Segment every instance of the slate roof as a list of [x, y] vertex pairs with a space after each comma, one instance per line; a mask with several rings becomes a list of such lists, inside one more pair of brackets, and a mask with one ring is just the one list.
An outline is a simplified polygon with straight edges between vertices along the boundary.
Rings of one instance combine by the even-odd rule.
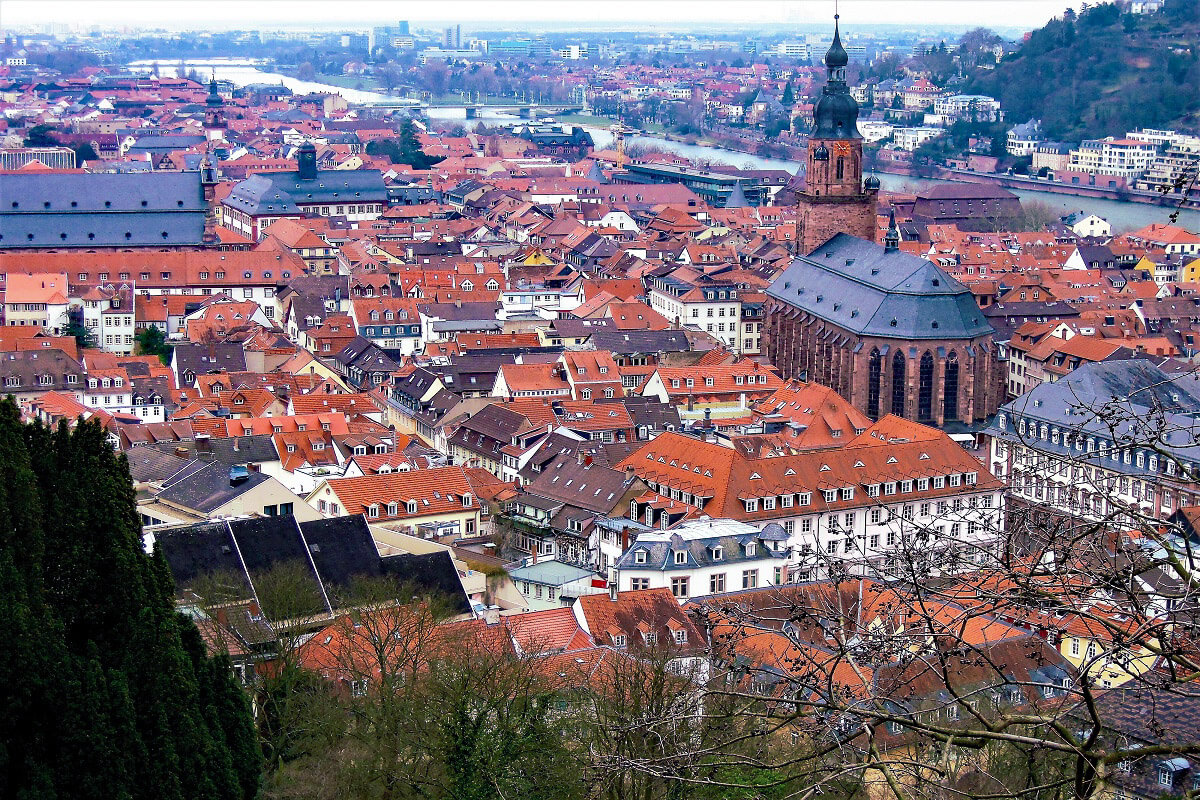
[[157, 498], [187, 509], [202, 512], [207, 514], [221, 507], [250, 489], [270, 479], [263, 472], [249, 472], [246, 478], [236, 483], [230, 481], [230, 465], [213, 461], [171, 479], [158, 494]]
[[127, 247], [201, 245], [206, 211], [198, 172], [164, 172], [142, 174], [102, 173], [11, 173], [0, 175], [0, 248], [88, 247]]
[[[345, 589], [358, 577], [389, 575], [413, 591], [445, 594], [460, 613], [470, 608], [449, 552], [380, 557], [363, 516], [348, 516], [297, 523], [292, 515], [205, 523], [156, 531], [155, 545], [163, 554], [180, 590], [192, 589], [198, 580], [215, 572], [234, 577], [236, 583], [229, 589], [241, 599], [251, 599], [262, 587], [262, 576], [278, 565], [291, 562], [302, 564], [306, 591], [318, 603], [312, 613], [332, 613], [339, 604], [339, 588]], [[265, 613], [271, 616], [270, 599], [257, 595]]]
[[[1103, 459], [1105, 469], [1141, 473], [1146, 470], [1111, 458], [1111, 450], [1100, 449], [1082, 454], [1050, 439], [1042, 440], [1033, 435], [1018, 435], [1018, 418], [1027, 417], [1062, 429], [1094, 435], [1100, 442], [1119, 443], [1121, 447], [1154, 439], [1164, 451], [1194, 462], [1200, 460], [1200, 446], [1197, 442], [1197, 421], [1200, 416], [1200, 380], [1194, 374], [1172, 375], [1144, 358], [1084, 364], [1056, 381], [1041, 384], [999, 410], [1010, 417], [1004, 429], [998, 427], [1000, 414], [986, 432], [990, 435], [1032, 443], [1040, 450], [1055, 452], [1074, 458]], [[1159, 418], [1164, 421], [1162, 430], [1154, 422], [1143, 432], [1143, 421]]]
[[[685, 539], [678, 534], [670, 535], [651, 532], [639, 536], [614, 565], [621, 570], [655, 570], [660, 571], [691, 570], [702, 567], [742, 564], [782, 560], [788, 558], [788, 549], [777, 551], [768, 548], [767, 543], [772, 539], [757, 531], [741, 535], [715, 535], [710, 537]], [[684, 563], [676, 563], [675, 551], [684, 551], [688, 554]], [[753, 555], [748, 555], [746, 546], [749, 542], [756, 545]], [[639, 550], [646, 553], [644, 562], [636, 561]], [[715, 548], [720, 548], [720, 558], [714, 558]]]
[[218, 343], [214, 344], [185, 343], [174, 346], [172, 353], [175, 375], [182, 376], [189, 372], [197, 376], [217, 371], [236, 372], [246, 371], [247, 367], [243, 347], [239, 344]]
[[648, 330], [621, 330], [604, 328], [592, 329], [590, 341], [598, 351], [607, 351], [617, 354], [685, 352], [691, 350], [686, 334], [681, 331], [665, 330], [656, 331]]
[[387, 203], [387, 193], [381, 173], [377, 170], [318, 170], [314, 180], [301, 180], [298, 171], [263, 173], [252, 176], [236, 184], [222, 203], [252, 216], [265, 215], [299, 214], [299, 205], [327, 204]]
[[765, 291], [768, 295], [860, 335], [899, 339], [969, 339], [993, 334], [993, 330], [978, 307], [970, 291], [933, 263], [901, 251], [887, 251], [875, 243], [839, 232], [807, 256], [797, 257]]

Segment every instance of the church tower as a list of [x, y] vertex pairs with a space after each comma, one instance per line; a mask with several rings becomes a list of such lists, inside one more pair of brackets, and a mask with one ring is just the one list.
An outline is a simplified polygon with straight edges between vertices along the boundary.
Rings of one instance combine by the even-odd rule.
[[828, 73], [827, 82], [815, 107], [813, 126], [808, 140], [806, 185], [798, 198], [798, 239], [802, 255], [811, 252], [839, 231], [874, 241], [876, 224], [876, 198], [879, 187], [878, 179], [871, 177], [864, 184], [862, 176], [862, 137], [857, 128], [858, 105], [850, 94], [846, 78], [848, 55], [841, 42], [836, 14], [833, 43], [824, 58]]
[[217, 82], [214, 74], [210, 82], [209, 93], [205, 103], [204, 126], [207, 138], [210, 142], [216, 140], [224, 140], [226, 125], [224, 109], [224, 101], [218, 93]]

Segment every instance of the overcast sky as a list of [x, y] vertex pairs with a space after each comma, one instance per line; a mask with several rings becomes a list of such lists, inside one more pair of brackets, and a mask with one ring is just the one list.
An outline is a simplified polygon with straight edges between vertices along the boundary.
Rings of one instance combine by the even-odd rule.
[[[762, 27], [774, 22], [804, 24], [832, 18], [834, 0], [459, 0], [408, 2], [393, 0], [88, 0], [0, 0], [0, 25], [20, 26], [56, 23], [88, 26], [199, 29], [302, 27], [308, 25], [360, 28], [407, 19], [416, 26], [461, 23], [465, 29], [519, 23], [551, 23], [556, 27], [572, 23], [601, 24], [611, 22], [614, 28], [627, 29], [631, 23], [687, 26], [721, 24]], [[841, 0], [839, 9], [846, 27], [878, 23], [966, 25], [1031, 29], [1038, 27], [1073, 3], [1069, 0]]]

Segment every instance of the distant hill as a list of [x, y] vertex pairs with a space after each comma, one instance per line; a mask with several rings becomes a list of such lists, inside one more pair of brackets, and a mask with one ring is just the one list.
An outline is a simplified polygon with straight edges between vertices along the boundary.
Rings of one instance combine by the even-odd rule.
[[1005, 57], [994, 69], [975, 69], [964, 86], [967, 92], [992, 95], [1001, 101], [1007, 120], [1013, 123], [1040, 118], [1047, 137], [1068, 142], [1120, 134], [1137, 127], [1200, 130], [1200, 4], [1193, 0], [1169, 0], [1161, 11], [1151, 14], [1122, 13], [1116, 5], [1104, 4], [1087, 8], [1077, 15], [1070, 12], [1032, 33], [1017, 51]]

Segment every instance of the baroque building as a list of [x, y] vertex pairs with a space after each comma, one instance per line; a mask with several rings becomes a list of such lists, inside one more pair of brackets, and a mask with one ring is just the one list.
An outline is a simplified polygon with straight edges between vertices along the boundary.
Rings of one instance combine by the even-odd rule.
[[842, 45], [835, 15], [835, 32], [832, 44], [825, 57], [829, 77], [814, 111], [813, 127], [808, 142], [805, 189], [798, 196], [798, 238], [801, 254], [808, 254], [839, 231], [874, 241], [876, 228], [876, 202], [880, 184], [876, 177], [869, 177], [864, 184], [862, 176], [863, 138], [857, 127], [858, 105], [851, 95], [846, 81], [847, 53]]

